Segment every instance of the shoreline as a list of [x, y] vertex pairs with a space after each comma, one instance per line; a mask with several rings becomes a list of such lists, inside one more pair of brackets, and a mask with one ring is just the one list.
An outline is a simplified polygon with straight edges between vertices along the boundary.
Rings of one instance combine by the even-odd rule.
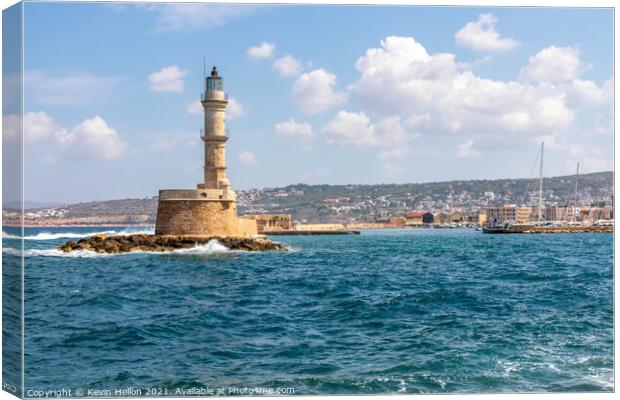
[[274, 251], [287, 252], [288, 248], [267, 238], [259, 237], [209, 236], [177, 235], [163, 235], [135, 234], [123, 236], [110, 236], [103, 234], [96, 234], [88, 238], [84, 238], [77, 241], [70, 240], [57, 248], [66, 253], [83, 250], [92, 251], [98, 253], [128, 253], [139, 251], [163, 252], [184, 249], [190, 249], [200, 245], [208, 245], [214, 241], [218, 244], [230, 250], [259, 251]]
[[17, 224], [8, 224], [4, 223], [1, 225], [8, 227], [13, 227], [17, 228], [21, 227], [28, 228], [46, 228], [44, 227], [53, 228], [59, 228], [84, 227], [88, 228], [103, 227], [101, 228], [112, 227], [155, 227], [155, 224], [70, 224], [66, 225], [60, 224], [47, 224], [31, 225], [23, 224], [25, 225]]

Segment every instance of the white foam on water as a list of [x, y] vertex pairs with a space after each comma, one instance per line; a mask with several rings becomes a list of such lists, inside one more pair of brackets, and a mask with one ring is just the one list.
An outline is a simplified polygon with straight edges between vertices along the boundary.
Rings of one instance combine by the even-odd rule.
[[55, 248], [50, 249], [29, 249], [24, 252], [24, 257], [55, 257], [78, 258], [91, 258], [108, 257], [121, 254], [99, 253], [91, 251], [85, 250], [78, 250], [69, 252], [65, 252]]
[[15, 256], [21, 256], [21, 252], [17, 249], [8, 247], [3, 247], [2, 249], [2, 253], [5, 254]]
[[603, 363], [606, 361], [608, 361], [608, 357], [601, 356], [597, 356], [593, 355], [594, 356], [583, 356], [575, 358], [572, 359], [571, 362], [577, 364], [588, 364], [593, 362], [598, 363]]
[[447, 385], [447, 383], [441, 379], [437, 377], [431, 376], [430, 379], [435, 383], [436, 383], [444, 390]]
[[[136, 234], [155, 234], [153, 229], [148, 230], [144, 229], [140, 229], [140, 230], [128, 228], [120, 231], [111, 230], [92, 232], [57, 232], [53, 233], [49, 232], [40, 232], [34, 235], [24, 236], [24, 240], [34, 240], [38, 241], [55, 240], [63, 238], [69, 239], [86, 238], [95, 235], [101, 235], [103, 234], [111, 236], [126, 236]], [[2, 237], [6, 239], [20, 239], [22, 237], [6, 233], [4, 230], [2, 233]]]
[[297, 253], [295, 252], [300, 252], [302, 251], [301, 248], [298, 248], [290, 246], [285, 246], [288, 251], [288, 252]]
[[113, 235], [124, 236], [141, 234], [152, 235], [154, 234], [154, 229], [150, 229], [146, 230], [147, 229], [136, 230], [130, 229], [126, 229], [124, 230], [115, 232]]
[[556, 372], [563, 372], [557, 366], [551, 363], [543, 363], [542, 365], [547, 367], [547, 368], [552, 370]]
[[193, 247], [187, 248], [178, 249], [167, 251], [148, 251], [138, 250], [128, 253], [123, 254], [144, 254], [167, 255], [205, 255], [222, 254], [231, 252], [231, 250], [224, 246], [219, 241], [215, 239], [211, 239], [207, 244], [199, 245], [198, 244]]
[[503, 375], [506, 376], [510, 375], [511, 373], [515, 371], [519, 371], [522, 367], [520, 363], [516, 362], [506, 361], [500, 360], [496, 362], [503, 368]]
[[41, 241], [50, 240], [54, 240], [62, 238], [83, 238], [91, 236], [98, 234], [104, 234], [111, 235], [116, 233], [116, 231], [103, 231], [99, 232], [85, 232], [81, 233], [71, 232], [57, 232], [59, 233], [41, 232], [32, 236], [24, 236], [24, 240], [36, 240]]
[[231, 251], [217, 240], [212, 238], [207, 244], [203, 245], [198, 245], [194, 247], [185, 249], [177, 249], [166, 253], [179, 254], [200, 255], [204, 255], [219, 254]]
[[21, 237], [16, 235], [9, 234], [4, 231], [2, 231], [2, 238], [5, 239], [21, 239]]
[[592, 372], [588, 375], [588, 379], [594, 383], [604, 387], [607, 390], [612, 390], [614, 387], [614, 375], [612, 369], [603, 369], [596, 371]]
[[95, 258], [102, 257], [123, 256], [141, 254], [166, 255], [204, 255], [223, 254], [231, 251], [216, 240], [212, 239], [206, 244], [184, 249], [177, 249], [169, 251], [160, 252], [154, 251], [134, 251], [127, 253], [99, 253], [88, 250], [77, 250], [69, 252], [65, 252], [56, 248], [48, 249], [29, 249], [24, 252], [24, 256], [29, 257], [56, 257], [79, 258]]

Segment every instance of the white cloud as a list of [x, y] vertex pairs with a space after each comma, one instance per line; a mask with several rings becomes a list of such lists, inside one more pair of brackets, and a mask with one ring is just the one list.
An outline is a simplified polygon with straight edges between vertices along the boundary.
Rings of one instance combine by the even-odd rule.
[[24, 120], [23, 124], [24, 134], [24, 141], [27, 143], [32, 143], [44, 138], [52, 135], [63, 129], [54, 122], [52, 118], [44, 111], [38, 112], [29, 112], [24, 114]]
[[453, 85], [453, 81], [457, 72], [454, 61], [454, 55], [444, 53], [430, 56], [422, 45], [410, 37], [399, 37], [391, 36], [381, 41], [381, 47], [368, 49], [365, 55], [359, 58], [355, 65], [362, 77], [350, 87], [359, 97], [361, 101], [368, 109], [385, 113], [411, 112], [435, 103], [441, 95], [449, 92]]
[[256, 165], [256, 158], [254, 154], [252, 152], [248, 151], [244, 151], [237, 156], [237, 160], [243, 165], [248, 166], [252, 166]]
[[234, 98], [230, 97], [228, 101], [229, 101], [226, 111], [226, 118], [229, 120], [233, 120], [241, 117], [247, 114], [247, 112], [243, 104]]
[[365, 112], [385, 116], [406, 116], [404, 127], [422, 133], [471, 135], [512, 135], [527, 136], [539, 135], [541, 131], [556, 133], [571, 126], [576, 111], [567, 105], [566, 94], [561, 88], [551, 85], [533, 85], [510, 81], [502, 81], [480, 78], [471, 71], [457, 68], [454, 55], [441, 53], [430, 55], [422, 45], [410, 37], [389, 37], [381, 42], [381, 47], [368, 49], [355, 65], [361, 76], [350, 88], [355, 93]]
[[517, 40], [509, 38], [503, 38], [495, 28], [497, 18], [492, 14], [480, 14], [477, 22], [469, 22], [460, 30], [455, 34], [456, 44], [467, 47], [477, 51], [507, 51], [513, 49], [520, 44]]
[[42, 105], [61, 106], [83, 106], [89, 104], [98, 104], [110, 100], [118, 89], [123, 78], [111, 76], [100, 76], [82, 71], [72, 71], [64, 75], [52, 75], [44, 71], [32, 70], [24, 72], [24, 90], [26, 98], [37, 103]]
[[[24, 142], [29, 143], [43, 142], [50, 150], [55, 142], [67, 154], [80, 158], [109, 160], [119, 158], [127, 148], [127, 144], [120, 139], [114, 129], [110, 128], [104, 120], [98, 116], [83, 121], [69, 131], [57, 123], [44, 111], [28, 112], [24, 114], [23, 126], [24, 132]], [[9, 134], [6, 138], [15, 139], [19, 138], [20, 120], [19, 115], [13, 114], [3, 118], [3, 129]], [[42, 161], [48, 164], [54, 164], [50, 159]], [[54, 140], [45, 142], [48, 138]]]
[[296, 122], [294, 118], [292, 118], [288, 121], [276, 124], [274, 128], [276, 135], [284, 137], [289, 137], [293, 138], [298, 137], [303, 139], [307, 139], [313, 137], [313, 131], [311, 125], [308, 123], [304, 123]]
[[[23, 125], [24, 143], [34, 143], [51, 136], [58, 132], [64, 130], [61, 126], [55, 123], [51, 117], [44, 111], [37, 112], [28, 112], [24, 114]], [[22, 121], [18, 114], [11, 114], [3, 117], [3, 138], [9, 141], [15, 141], [19, 140], [22, 127]]]
[[141, 8], [157, 13], [155, 24], [155, 31], [172, 31], [191, 30], [195, 31], [199, 30], [210, 29], [222, 26], [231, 21], [240, 17], [254, 13], [257, 7], [253, 6], [236, 4], [186, 4], [179, 3], [175, 4], [150, 4]]
[[188, 113], [193, 114], [198, 114], [202, 115], [204, 111], [203, 107], [200, 101], [201, 100], [195, 100], [190, 103], [187, 108]]
[[395, 148], [393, 149], [387, 149], [383, 150], [378, 154], [378, 158], [383, 160], [392, 159], [400, 159], [409, 154], [409, 150], [406, 148]]
[[594, 172], [610, 170], [613, 170], [613, 162], [609, 158], [605, 157], [605, 152], [600, 147], [589, 145], [587, 146], [578, 144], [567, 145], [568, 154], [570, 159], [566, 160], [565, 167], [568, 170], [574, 169], [577, 162], [579, 162], [582, 173]]
[[19, 139], [21, 131], [21, 120], [18, 114], [10, 114], [8, 115], [4, 115], [2, 119], [2, 134], [3, 140], [11, 142], [16, 141]]
[[293, 77], [299, 75], [302, 67], [301, 62], [290, 55], [286, 55], [277, 59], [273, 63], [273, 68], [283, 77]]
[[475, 143], [473, 140], [469, 140], [464, 143], [458, 146], [457, 151], [457, 156], [460, 158], [469, 158], [476, 157], [480, 155], [480, 152], [473, 147]]
[[378, 154], [380, 158], [390, 155], [396, 155], [400, 153], [395, 149], [399, 149], [402, 156], [407, 150], [405, 146], [407, 142], [420, 136], [415, 132], [412, 132], [404, 128], [401, 123], [400, 117], [396, 116], [385, 118], [376, 123], [372, 123], [369, 117], [363, 112], [350, 112], [342, 110], [322, 128], [322, 132], [326, 135], [327, 142], [331, 144], [350, 145], [362, 147], [374, 147], [388, 149]]
[[473, 69], [479, 66], [487, 63], [491, 61], [492, 57], [487, 55], [479, 59], [475, 60], [472, 62], [460, 62], [456, 64], [456, 67], [460, 69], [469, 70]]
[[604, 87], [599, 87], [595, 82], [584, 80], [576, 79], [566, 86], [567, 103], [571, 108], [595, 107], [600, 105], [607, 101], [611, 100]]
[[120, 139], [115, 130], [108, 126], [106, 121], [97, 115], [90, 119], [87, 119], [68, 131], [62, 130], [55, 133], [56, 138], [61, 147], [78, 158], [111, 160], [119, 158], [126, 150], [127, 144]]
[[302, 112], [309, 114], [316, 114], [336, 106], [343, 105], [347, 99], [346, 93], [334, 90], [337, 82], [337, 76], [323, 69], [318, 69], [303, 74], [297, 79], [293, 85], [293, 97], [296, 103], [300, 105]]
[[155, 139], [149, 147], [151, 151], [157, 152], [161, 152], [166, 150], [172, 147], [176, 144], [176, 140], [172, 138], [166, 137], [162, 137]]
[[575, 79], [581, 73], [584, 68], [580, 60], [579, 51], [571, 47], [562, 47], [550, 46], [540, 51], [535, 55], [530, 57], [528, 65], [523, 68], [520, 73], [520, 78], [525, 81], [532, 82], [554, 82], [569, 81]]
[[375, 133], [375, 128], [370, 122], [369, 116], [362, 112], [348, 112], [343, 110], [338, 112], [338, 114], [322, 128], [322, 132], [326, 135], [328, 143], [336, 143], [344, 145], [350, 144], [358, 146], [375, 146], [379, 143]]
[[261, 59], [271, 58], [275, 49], [275, 43], [272, 42], [270, 43], [263, 41], [260, 45], [251, 47], [246, 50], [246, 54], [248, 58], [254, 59], [256, 60]]
[[181, 69], [175, 65], [162, 68], [160, 71], [151, 73], [148, 77], [148, 80], [150, 84], [150, 90], [157, 92], [179, 92], [183, 90], [184, 84], [182, 79], [187, 73], [187, 71]]
[[[247, 111], [244, 106], [244, 105], [234, 98], [230, 97], [228, 100], [228, 105], [226, 111], [226, 116], [227, 120], [233, 120], [241, 117], [247, 115]], [[187, 107], [188, 113], [193, 114], [202, 115], [204, 112], [203, 106], [199, 100], [197, 100], [190, 103]]]

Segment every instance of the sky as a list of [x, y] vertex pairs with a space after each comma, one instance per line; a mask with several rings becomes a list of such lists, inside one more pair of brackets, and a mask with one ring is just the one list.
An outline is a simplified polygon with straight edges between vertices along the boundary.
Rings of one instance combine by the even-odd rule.
[[[152, 196], [160, 189], [193, 188], [202, 179], [203, 147], [199, 138], [203, 112], [197, 102], [203, 89], [203, 56], [209, 69], [216, 64], [231, 100], [227, 110], [227, 153], [228, 173], [233, 189], [282, 186], [295, 183], [364, 184], [531, 177], [541, 140], [545, 142], [545, 176], [573, 175], [578, 161], [582, 174], [613, 169], [613, 18], [612, 9], [379, 6], [322, 6], [280, 5], [33, 3], [24, 4], [24, 82], [25, 200], [69, 202]], [[18, 138], [19, 115], [5, 112], [3, 141]]]

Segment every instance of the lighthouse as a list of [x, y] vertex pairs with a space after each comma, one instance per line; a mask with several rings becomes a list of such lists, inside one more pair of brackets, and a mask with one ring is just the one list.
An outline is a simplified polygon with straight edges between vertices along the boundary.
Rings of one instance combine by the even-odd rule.
[[257, 235], [256, 220], [237, 216], [236, 193], [232, 191], [227, 177], [226, 156], [226, 144], [228, 136], [225, 124], [225, 113], [228, 102], [227, 96], [224, 91], [223, 79], [214, 66], [209, 77], [205, 77], [204, 90], [200, 99], [204, 110], [204, 123], [201, 132], [201, 138], [204, 144], [203, 180], [193, 189], [163, 189], [159, 191], [155, 235], [179, 235], [227, 237], [245, 237]]
[[217, 190], [221, 191], [222, 199], [230, 200], [235, 198], [235, 194], [230, 189], [230, 183], [226, 176], [226, 143], [228, 139], [227, 132], [225, 125], [225, 110], [228, 104], [227, 96], [224, 91], [223, 77], [219, 76], [216, 66], [214, 66], [209, 77], [205, 77], [205, 90], [201, 97], [201, 101], [204, 111], [204, 128], [202, 132], [201, 138], [204, 143], [204, 182], [197, 185], [197, 189], [204, 189]]

